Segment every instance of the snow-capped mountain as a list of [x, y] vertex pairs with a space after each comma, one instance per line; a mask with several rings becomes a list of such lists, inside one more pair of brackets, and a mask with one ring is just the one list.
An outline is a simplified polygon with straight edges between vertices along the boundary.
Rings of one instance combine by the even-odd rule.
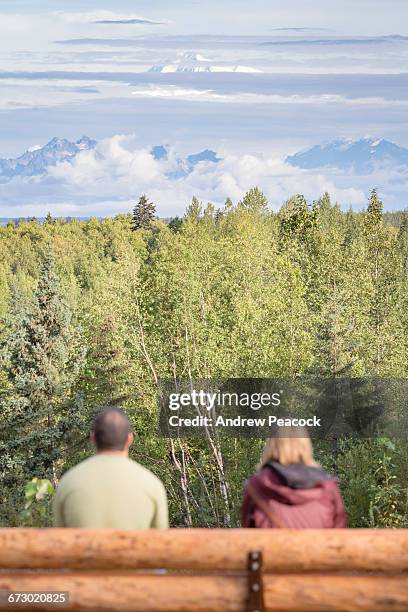
[[358, 174], [363, 174], [372, 172], [381, 165], [391, 165], [395, 167], [408, 166], [408, 149], [397, 145], [384, 139], [365, 138], [358, 140], [337, 140], [324, 144], [314, 146], [306, 151], [299, 152], [285, 159], [289, 164], [305, 169], [311, 169], [325, 167], [333, 167], [348, 171], [353, 171]]
[[[194, 169], [196, 165], [202, 162], [208, 162], [216, 164], [221, 161], [216, 152], [206, 149], [198, 153], [189, 155], [185, 158], [176, 158], [176, 168], [174, 168], [166, 174], [168, 178], [176, 180], [188, 176]], [[167, 160], [169, 153], [167, 146], [159, 145], [161, 146], [156, 146], [151, 149], [151, 153], [155, 160]]]
[[205, 57], [199, 54], [186, 53], [182, 53], [177, 60], [161, 65], [156, 65], [150, 68], [149, 72], [167, 73], [184, 72], [192, 73], [193, 72], [206, 72], [204, 73], [218, 72], [256, 73], [260, 73], [261, 71], [252, 67], [240, 65], [231, 65], [227, 64], [223, 65], [219, 65], [213, 64], [211, 59]]
[[64, 138], [54, 138], [45, 145], [41, 147], [34, 147], [15, 159], [0, 159], [0, 182], [7, 182], [13, 178], [18, 176], [25, 177], [40, 176], [46, 174], [49, 167], [54, 166], [62, 162], [72, 160], [80, 151], [92, 149], [97, 145], [96, 141], [85, 136], [74, 142], [72, 142]]
[[[61, 163], [73, 161], [76, 156], [83, 151], [94, 149], [97, 145], [97, 141], [85, 136], [73, 143], [65, 138], [54, 138], [45, 145], [33, 147], [20, 156], [14, 159], [0, 159], [0, 183], [7, 183], [16, 177], [25, 178], [46, 176], [50, 167], [56, 166]], [[171, 169], [167, 172], [166, 176], [171, 179], [176, 179], [185, 177], [193, 171], [196, 165], [202, 162], [218, 163], [220, 160], [214, 151], [208, 149], [183, 157], [172, 157]], [[155, 161], [165, 161], [169, 159], [169, 147], [161, 145], [152, 147], [150, 152]]]

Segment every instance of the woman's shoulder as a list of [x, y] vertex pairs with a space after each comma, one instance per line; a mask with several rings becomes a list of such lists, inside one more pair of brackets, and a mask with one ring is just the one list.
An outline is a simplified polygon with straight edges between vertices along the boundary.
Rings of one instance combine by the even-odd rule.
[[259, 468], [256, 472], [251, 475], [246, 482], [246, 486], [249, 484], [256, 487], [268, 486], [270, 484], [281, 484], [282, 480], [277, 472], [273, 468], [270, 464], [265, 464]]

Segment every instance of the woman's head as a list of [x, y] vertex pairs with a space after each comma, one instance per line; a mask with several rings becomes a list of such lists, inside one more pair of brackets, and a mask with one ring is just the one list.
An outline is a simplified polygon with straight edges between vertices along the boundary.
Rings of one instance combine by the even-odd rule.
[[266, 441], [262, 456], [261, 466], [271, 461], [276, 461], [283, 465], [296, 464], [301, 464], [313, 466], [317, 465], [313, 457], [313, 449], [311, 441], [306, 429], [301, 427], [282, 427], [277, 429], [273, 436]]

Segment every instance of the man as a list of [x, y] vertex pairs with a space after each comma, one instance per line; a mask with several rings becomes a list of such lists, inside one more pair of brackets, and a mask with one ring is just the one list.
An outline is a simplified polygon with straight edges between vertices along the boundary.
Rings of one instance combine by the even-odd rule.
[[61, 527], [143, 529], [148, 528], [168, 528], [168, 507], [166, 493], [162, 482], [148, 470], [137, 463], [129, 459], [128, 454], [133, 438], [128, 417], [122, 410], [115, 408], [105, 408], [95, 419], [90, 438], [96, 449], [96, 454], [77, 465], [64, 474], [57, 489], [53, 504], [54, 526]]

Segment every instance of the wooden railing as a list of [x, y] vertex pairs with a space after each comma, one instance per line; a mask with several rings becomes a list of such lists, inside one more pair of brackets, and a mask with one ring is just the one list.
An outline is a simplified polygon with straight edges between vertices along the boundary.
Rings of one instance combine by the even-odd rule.
[[[242, 612], [259, 607], [269, 611], [379, 611], [408, 611], [408, 530], [229, 530], [181, 529], [138, 531], [52, 529], [0, 529], [0, 610], [36, 609], [41, 610], [131, 611], [146, 612]], [[50, 603], [22, 606], [5, 602], [7, 593], [29, 592], [69, 592], [69, 603], [65, 606]], [[262, 560], [262, 567], [255, 563], [256, 575], [249, 578], [248, 557], [252, 552], [254, 559]]]

